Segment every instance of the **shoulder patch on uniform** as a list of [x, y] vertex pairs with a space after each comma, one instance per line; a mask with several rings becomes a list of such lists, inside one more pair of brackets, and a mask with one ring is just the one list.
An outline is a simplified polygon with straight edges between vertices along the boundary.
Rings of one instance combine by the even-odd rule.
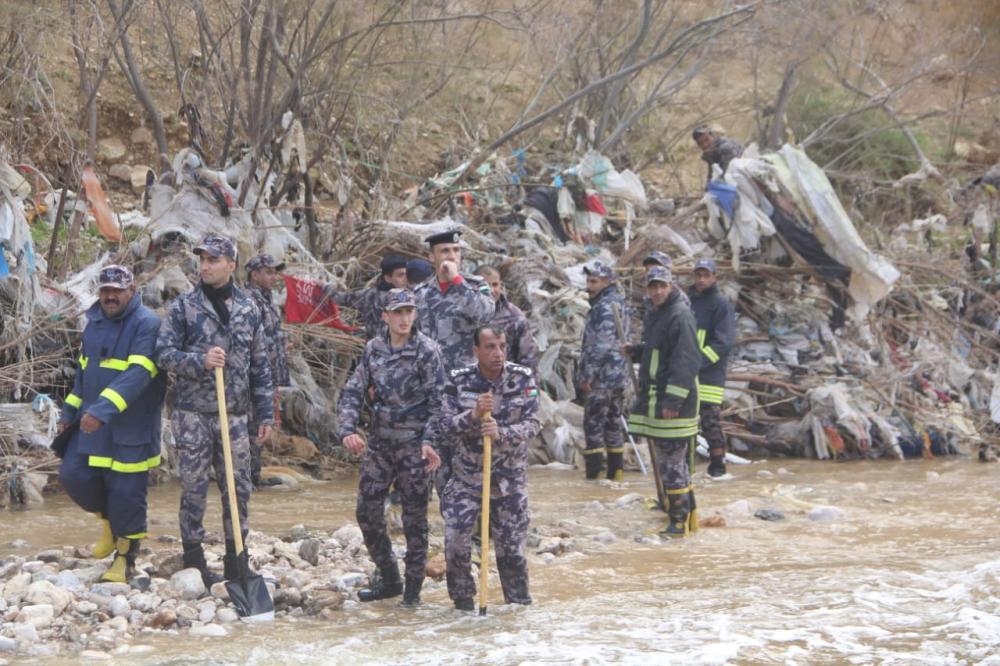
[[457, 377], [462, 375], [471, 373], [478, 366], [466, 366], [468, 367], [457, 368], [450, 371], [450, 377]]
[[509, 370], [523, 374], [527, 376], [532, 377], [533, 373], [532, 369], [526, 366], [522, 365], [510, 361], [506, 361], [506, 366]]

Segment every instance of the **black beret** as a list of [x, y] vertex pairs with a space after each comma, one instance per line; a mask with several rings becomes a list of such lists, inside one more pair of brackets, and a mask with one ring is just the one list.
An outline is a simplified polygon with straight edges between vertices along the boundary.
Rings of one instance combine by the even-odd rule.
[[390, 254], [385, 256], [382, 260], [380, 266], [382, 274], [385, 275], [390, 274], [396, 270], [402, 268], [406, 268], [407, 264], [406, 258], [402, 256], [394, 254]]

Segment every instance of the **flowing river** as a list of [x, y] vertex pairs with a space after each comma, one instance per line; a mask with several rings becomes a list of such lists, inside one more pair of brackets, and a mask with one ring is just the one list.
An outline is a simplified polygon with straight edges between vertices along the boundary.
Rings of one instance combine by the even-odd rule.
[[[701, 482], [696, 492], [702, 518], [721, 512], [727, 523], [679, 542], [656, 543], [649, 535], [662, 527], [663, 516], [634, 501], [618, 507], [616, 501], [630, 493], [652, 494], [651, 483], [636, 472], [615, 486], [583, 481], [580, 471], [531, 469], [530, 494], [534, 527], [548, 535], [572, 536], [572, 551], [556, 556], [529, 555], [533, 607], [501, 606], [498, 579], [492, 575], [492, 604], [485, 618], [453, 611], [444, 584], [427, 580], [421, 609], [403, 610], [392, 600], [363, 605], [349, 600], [335, 621], [282, 617], [268, 626], [231, 626], [228, 638], [216, 639], [164, 634], [134, 638], [130, 652], [114, 659], [121, 664], [643, 664], [739, 663], [758, 664], [870, 663], [927, 664], [1000, 663], [1000, 467], [953, 459], [898, 463], [774, 461], [729, 467], [735, 478], [725, 482]], [[278, 535], [296, 523], [326, 534], [353, 520], [355, 478], [344, 478], [292, 492], [263, 491], [250, 503], [253, 529]], [[0, 513], [1, 555], [93, 541], [94, 523], [63, 496], [54, 496], [40, 510]], [[178, 487], [166, 486], [150, 490], [151, 547], [162, 548], [154, 536], [177, 533]], [[825, 521], [808, 517], [816, 505], [837, 507], [844, 513]], [[786, 517], [776, 523], [755, 518], [752, 512], [764, 508], [779, 509]], [[207, 526], [219, 526], [217, 494], [213, 489]], [[442, 533], [436, 501], [431, 506], [432, 532]], [[65, 657], [43, 663], [78, 664], [79, 660]], [[16, 549], [9, 544], [16, 538], [26, 542]]]

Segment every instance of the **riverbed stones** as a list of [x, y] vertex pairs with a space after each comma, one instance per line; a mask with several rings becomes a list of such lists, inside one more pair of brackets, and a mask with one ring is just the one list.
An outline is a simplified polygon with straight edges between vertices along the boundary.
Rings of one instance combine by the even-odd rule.
[[55, 615], [53, 606], [46, 603], [44, 604], [35, 604], [22, 606], [17, 617], [17, 622], [30, 624], [37, 628], [43, 628], [50, 625]]
[[210, 593], [213, 598], [225, 601], [228, 601], [230, 597], [225, 582], [219, 582], [212, 585]]
[[224, 625], [233, 623], [238, 621], [239, 617], [235, 610], [228, 608], [222, 608], [217, 611], [215, 619], [217, 622]]
[[174, 626], [177, 621], [177, 614], [173, 609], [165, 608], [160, 610], [147, 621], [147, 626], [157, 629], [165, 629]]
[[68, 590], [58, 587], [50, 582], [46, 581], [38, 581], [30, 584], [24, 597], [24, 601], [30, 604], [47, 604], [52, 607], [56, 615], [61, 614], [65, 609], [74, 599], [74, 595]]
[[104, 582], [100, 582], [91, 586], [91, 593], [108, 597], [113, 597], [117, 595], [128, 595], [130, 588], [128, 584], [124, 583]]
[[425, 566], [425, 576], [439, 582], [444, 578], [446, 571], [446, 560], [443, 553], [438, 553], [429, 559]]
[[319, 565], [319, 558], [321, 545], [318, 539], [306, 538], [301, 541], [298, 553], [299, 557], [313, 566]]
[[640, 493], [632, 492], [618, 498], [615, 502], [616, 508], [624, 508], [640, 502], [644, 502], [644, 497]]
[[186, 600], [194, 600], [205, 594], [206, 590], [199, 571], [193, 568], [189, 568], [177, 572], [170, 577], [170, 587], [179, 598]]
[[113, 617], [127, 616], [131, 610], [131, 606], [125, 596], [120, 594], [113, 597], [109, 605], [108, 609]]
[[198, 604], [197, 608], [198, 614], [198, 620], [204, 624], [210, 623], [215, 619], [216, 613], [216, 608], [214, 600], [207, 600]]
[[153, 561], [156, 575], [165, 578], [169, 578], [184, 568], [183, 563], [183, 553], [180, 551], [173, 551], [164, 553], [155, 557]]
[[335, 610], [342, 608], [345, 600], [344, 594], [333, 590], [316, 590], [309, 593], [308, 597], [305, 601], [305, 609], [308, 614], [314, 615], [328, 609]]
[[764, 508], [756, 511], [753, 515], [757, 518], [766, 521], [779, 521], [784, 520], [785, 516], [781, 511], [771, 508]]
[[42, 561], [38, 560], [31, 560], [23, 563], [21, 567], [22, 572], [33, 574], [37, 573], [44, 568], [46, 563]]
[[343, 548], [346, 548], [362, 542], [363, 537], [360, 529], [357, 525], [351, 524], [347, 524], [336, 530], [332, 536]]
[[834, 506], [819, 505], [814, 507], [808, 512], [808, 519], [817, 522], [834, 522], [842, 520], [846, 517], [846, 512], [839, 508]]
[[228, 635], [228, 631], [220, 624], [211, 623], [199, 626], [193, 626], [190, 630], [190, 635], [198, 637], [224, 637]]
[[284, 541], [291, 542], [296, 542], [308, 538], [308, 532], [303, 524], [297, 524], [289, 529], [282, 538]]
[[17, 642], [15, 639], [7, 637], [0, 635], [0, 653], [8, 653], [16, 651], [17, 647]]

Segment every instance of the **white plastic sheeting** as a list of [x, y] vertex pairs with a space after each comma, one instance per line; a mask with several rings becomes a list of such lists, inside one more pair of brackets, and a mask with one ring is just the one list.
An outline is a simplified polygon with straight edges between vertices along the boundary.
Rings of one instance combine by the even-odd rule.
[[734, 270], [739, 271], [739, 257], [742, 249], [753, 250], [759, 248], [761, 238], [774, 235], [776, 230], [770, 218], [773, 209], [770, 203], [758, 187], [754, 179], [774, 187], [774, 174], [770, 164], [760, 159], [745, 157], [731, 160], [723, 179], [725, 183], [736, 188], [739, 194], [739, 198], [731, 219], [717, 203], [712, 195], [706, 193], [703, 199], [708, 208], [710, 216], [709, 225], [710, 232], [717, 237], [727, 237], [732, 253], [732, 263]]
[[815, 224], [813, 231], [829, 255], [852, 270], [848, 292], [854, 302], [850, 310], [853, 317], [860, 319], [866, 316], [870, 307], [885, 297], [900, 276], [899, 271], [887, 260], [871, 251], [860, 236], [838, 198], [825, 174], [802, 150], [786, 144], [777, 152], [764, 157], [774, 168], [777, 178], [793, 198], [795, 204]]

